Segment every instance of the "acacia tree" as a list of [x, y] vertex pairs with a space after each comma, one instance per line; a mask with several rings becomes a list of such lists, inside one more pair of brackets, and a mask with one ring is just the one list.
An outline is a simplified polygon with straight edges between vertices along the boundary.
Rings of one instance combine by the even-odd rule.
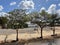
[[[43, 38], [43, 29], [46, 25], [45, 14], [45, 12], [43, 10], [40, 15], [38, 12], [36, 16], [35, 14], [35, 19], [31, 21], [33, 22], [31, 23], [35, 23], [40, 26], [41, 30], [41, 37], [39, 38]], [[44, 15], [44, 16], [43, 17], [43, 15]]]
[[50, 25], [52, 28], [53, 32], [53, 36], [55, 36], [55, 26], [56, 22], [55, 22], [57, 18], [57, 14], [53, 14], [51, 17]]
[[35, 23], [40, 26], [41, 30], [41, 37], [39, 38], [43, 38], [43, 29], [46, 25], [46, 21], [42, 20], [35, 20], [31, 22], [34, 23]]
[[45, 26], [45, 22], [41, 20], [42, 21], [37, 21], [36, 23], [40, 26], [41, 30], [41, 38], [43, 38], [43, 29]]
[[16, 29], [16, 35], [17, 33], [16, 37], [16, 41], [18, 41], [18, 30], [19, 28], [23, 28], [23, 27], [25, 23], [24, 18], [23, 18], [26, 14], [25, 15], [25, 10], [20, 9], [16, 9], [8, 13], [10, 14], [9, 18], [9, 22], [11, 23], [12, 26], [13, 24], [13, 28]]

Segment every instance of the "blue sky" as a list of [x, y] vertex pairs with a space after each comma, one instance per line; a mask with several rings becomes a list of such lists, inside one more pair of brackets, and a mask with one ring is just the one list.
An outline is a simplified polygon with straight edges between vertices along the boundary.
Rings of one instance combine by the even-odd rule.
[[[32, 5], [32, 8], [33, 8], [33, 6], [34, 6], [34, 9], [31, 10], [36, 10], [36, 11], [40, 11], [41, 8], [44, 7], [47, 11], [48, 9], [52, 4], [55, 4], [56, 5], [56, 10], [59, 10], [60, 9], [60, 0], [30, 0], [31, 1], [33, 2], [34, 5]], [[18, 6], [20, 3], [23, 4], [23, 3], [20, 2], [24, 1], [24, 0], [0, 0], [0, 13], [2, 11], [2, 12], [8, 12], [17, 8], [21, 8], [21, 6]], [[28, 2], [29, 0], [27, 0]], [[28, 4], [28, 3], [27, 3]], [[30, 7], [31, 7], [31, 6]], [[29, 8], [28, 8], [29, 9]], [[31, 8], [30, 9], [31, 9]]]

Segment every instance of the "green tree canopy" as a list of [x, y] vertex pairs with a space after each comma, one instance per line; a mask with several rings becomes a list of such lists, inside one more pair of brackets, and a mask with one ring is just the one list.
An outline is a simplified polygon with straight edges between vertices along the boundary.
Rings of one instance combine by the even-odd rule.
[[9, 23], [11, 23], [12, 28], [13, 27], [18, 24], [19, 29], [20, 28], [24, 27], [25, 23], [25, 21], [27, 21], [26, 17], [27, 19], [25, 12], [25, 10], [20, 9], [16, 9], [8, 13], [10, 14], [9, 18], [9, 20], [10, 18]]

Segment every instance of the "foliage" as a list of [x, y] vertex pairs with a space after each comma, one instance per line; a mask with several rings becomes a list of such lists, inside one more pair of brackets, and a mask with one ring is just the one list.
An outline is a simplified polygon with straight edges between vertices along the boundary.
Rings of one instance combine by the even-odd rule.
[[9, 19], [10, 27], [11, 27], [15, 29], [18, 28], [24, 28], [25, 27], [25, 23], [27, 20], [28, 22], [27, 17], [25, 13], [25, 10], [20, 9], [22, 10], [15, 9], [15, 10], [8, 13], [12, 15], [9, 16], [10, 21]]
[[50, 25], [51, 27], [55, 26], [55, 23], [57, 22], [55, 22], [57, 18], [57, 14], [52, 14], [51, 16]]
[[5, 27], [5, 23], [6, 25], [8, 20], [6, 17], [0, 17], [0, 24], [2, 27], [3, 29]]

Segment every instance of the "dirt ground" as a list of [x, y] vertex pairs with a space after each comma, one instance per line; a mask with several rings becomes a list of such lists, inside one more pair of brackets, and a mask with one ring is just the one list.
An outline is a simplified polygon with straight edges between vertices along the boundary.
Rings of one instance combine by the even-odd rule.
[[[32, 38], [36, 38], [41, 36], [40, 33], [40, 29], [39, 27], [37, 32], [37, 30], [35, 31], [34, 32], [34, 28], [28, 28], [24, 29], [19, 29], [19, 36], [18, 34], [19, 39], [23, 39], [27, 40]], [[16, 40], [16, 30], [10, 29], [0, 29], [0, 42], [5, 40], [6, 36], [7, 38], [6, 42], [7, 41]], [[43, 29], [43, 37], [49, 36], [53, 34], [53, 33], [50, 27], [47, 27]], [[55, 32], [56, 34], [60, 34], [60, 27], [55, 27], [56, 31]]]

